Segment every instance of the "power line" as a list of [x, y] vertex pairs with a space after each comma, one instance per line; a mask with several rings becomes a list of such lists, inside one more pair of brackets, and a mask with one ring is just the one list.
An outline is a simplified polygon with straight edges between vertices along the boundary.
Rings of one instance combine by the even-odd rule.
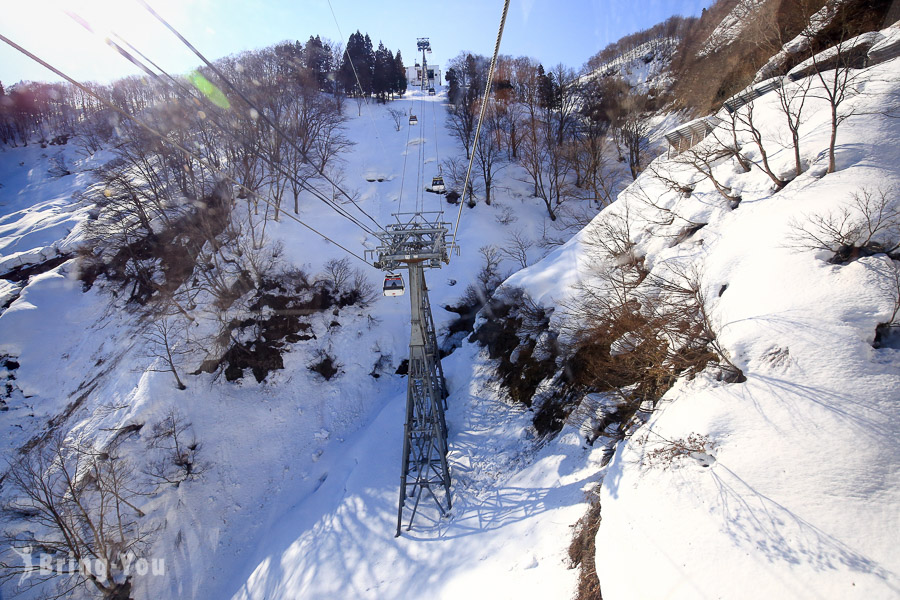
[[475, 157], [478, 142], [488, 99], [491, 89], [494, 71], [499, 52], [500, 45], [510, 2], [510, 0], [505, 0], [504, 5], [493, 54], [483, 96], [478, 123], [475, 134], [472, 151], [465, 179], [462, 196], [460, 200], [459, 210], [454, 229], [454, 234], [450, 246], [449, 257], [452, 257], [452, 253], [457, 237], [466, 192], [468, 188], [470, 176]]
[[[377, 236], [376, 232], [367, 226], [350, 213], [326, 197], [324, 193], [306, 182], [297, 180], [293, 175], [276, 163], [270, 160], [263, 152], [257, 155], [275, 170], [293, 182], [301, 189], [308, 191], [338, 214], [346, 218], [370, 235]], [[114, 32], [110, 33], [120, 39], [133, 53], [138, 55], [148, 62], [170, 80], [178, 89], [182, 90], [182, 98], [186, 95], [191, 99], [197, 100], [193, 90], [161, 68], [137, 49], [124, 38]], [[157, 81], [163, 83], [158, 75], [110, 39], [104, 38], [105, 43]], [[250, 146], [247, 140], [239, 138], [231, 128], [224, 126], [214, 115], [216, 110], [212, 107], [208, 107], [210, 111], [209, 117], [221, 130], [233, 140], [244, 146]], [[98, 35], [85, 20], [75, 13], [67, 11], [69, 16], [92, 33]]]
[[[196, 55], [236, 94], [250, 107], [258, 112], [259, 117], [265, 121], [311, 164], [315, 166], [314, 162], [309, 159], [306, 153], [283, 132], [279, 126], [275, 123], [261, 110], [252, 103], [243, 92], [239, 89], [212, 63], [166, 20], [160, 15], [144, 0], [137, 0], [146, 10], [168, 29], [187, 47]], [[370, 215], [344, 190], [334, 181], [326, 175], [323, 168], [317, 168], [318, 173], [352, 203], [363, 214], [374, 223], [379, 230], [383, 229], [374, 218]]]
[[[11, 40], [0, 33], [0, 40], [67, 81], [85, 93], [91, 96], [110, 109], [136, 124], [148, 132], [158, 137], [184, 153], [194, 158], [201, 164], [270, 206], [274, 206], [274, 204], [251, 189], [245, 186], [190, 150], [168, 138], [163, 134], [141, 120], [131, 115], [79, 82]], [[352, 256], [369, 265], [368, 261], [288, 212], [284, 212], [287, 216], [324, 239], [334, 244]]]

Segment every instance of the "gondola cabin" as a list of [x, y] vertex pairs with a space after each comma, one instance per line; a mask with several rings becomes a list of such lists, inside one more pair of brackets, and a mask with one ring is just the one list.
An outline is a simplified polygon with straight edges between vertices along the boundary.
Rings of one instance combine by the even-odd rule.
[[385, 276], [383, 288], [383, 295], [389, 297], [400, 296], [404, 294], [405, 290], [404, 282], [402, 276], [398, 274], [389, 274]]
[[437, 95], [434, 87], [430, 87], [428, 90], [428, 94], [431, 96]]
[[437, 176], [432, 179], [431, 191], [438, 193], [444, 193], [446, 188], [445, 189], [445, 184], [442, 176]]
[[410, 115], [409, 120], [409, 124], [412, 125], [417, 125], [418, 121], [416, 116], [414, 115]]

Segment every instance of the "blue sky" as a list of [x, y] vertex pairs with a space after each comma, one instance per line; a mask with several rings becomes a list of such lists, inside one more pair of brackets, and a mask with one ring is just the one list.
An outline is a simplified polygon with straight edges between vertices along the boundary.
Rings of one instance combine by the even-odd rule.
[[[433, 50], [428, 62], [441, 65], [463, 50], [488, 55], [492, 52], [503, 1], [465, 0], [418, 2], [383, 0], [331, 0], [337, 24], [326, 0], [147, 0], [210, 59], [288, 39], [305, 41], [313, 33], [337, 41], [358, 29], [393, 50], [401, 49], [407, 65], [415, 59], [417, 37], [430, 37]], [[186, 72], [199, 61], [133, 0], [18, 0], [3, 8], [0, 32], [81, 80], [107, 81], [137, 71], [133, 66], [107, 48], [98, 38], [89, 34], [62, 12], [63, 8], [79, 13], [97, 29], [117, 32], [170, 72]], [[624, 35], [653, 25], [674, 14], [697, 15], [712, 0], [646, 0], [640, 3], [622, 0], [512, 0], [501, 48], [502, 54], [532, 56], [548, 66], [562, 63], [577, 69], [602, 47]], [[22, 79], [55, 80], [56, 76], [0, 43], [0, 80], [7, 86]]]

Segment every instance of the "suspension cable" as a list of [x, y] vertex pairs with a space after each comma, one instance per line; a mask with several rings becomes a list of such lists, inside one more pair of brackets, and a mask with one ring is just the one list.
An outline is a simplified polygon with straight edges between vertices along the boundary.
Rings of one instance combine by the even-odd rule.
[[[131, 115], [97, 93], [37, 56], [0, 33], [0, 40], [44, 67], [94, 98], [106, 107], [136, 124], [143, 129], [176, 148], [187, 155], [191, 156], [208, 169], [274, 208], [274, 204], [253, 190], [247, 187], [190, 150], [170, 139], [143, 121]], [[365, 259], [314, 228], [288, 212], [283, 213], [290, 218], [324, 239], [334, 244], [352, 256], [371, 266]]]
[[[430, 101], [429, 103], [432, 109], [432, 115], [434, 135], [434, 139], [433, 143], [435, 147], [435, 162], [439, 170], [439, 174], [442, 174], [438, 149], [438, 144], [437, 137], [438, 133], [437, 124], [437, 116], [435, 107], [436, 101]], [[438, 206], [440, 211], [443, 211], [443, 207], [441, 202], [440, 195], [438, 197]], [[427, 175], [426, 177], [426, 183], [427, 181]], [[429, 188], [433, 190], [433, 188]], [[433, 184], [433, 177], [432, 182]]]
[[437, 136], [438, 136], [437, 121], [436, 111], [435, 107], [436, 101], [431, 102], [433, 121], [434, 135], [435, 155], [436, 163], [438, 164], [440, 170], [440, 163], [438, 147], [438, 143]]
[[402, 201], [407, 163], [409, 152], [409, 144], [412, 127], [407, 123], [407, 127], [408, 133], [407, 138], [406, 145], [404, 149], [404, 160], [401, 180], [401, 184], [400, 193], [398, 199], [398, 213], [402, 211]]
[[481, 105], [479, 118], [467, 171], [453, 236], [449, 249], [448, 262], [452, 256], [457, 237], [465, 196], [469, 186], [469, 181], [474, 161], [479, 138], [487, 103], [492, 85], [494, 71], [499, 52], [500, 45], [510, 2], [510, 0], [505, 0], [504, 5], [493, 54], [486, 83]]
[[[421, 181], [422, 173], [424, 170], [424, 151], [425, 139], [422, 130], [424, 130], [424, 116], [422, 113], [422, 121], [419, 126], [420, 130], [419, 141], [417, 151], [416, 197], [416, 212], [422, 211], [424, 203], [421, 198], [423, 194]], [[419, 112], [421, 115], [421, 99], [419, 102]]]
[[[311, 164], [315, 167], [315, 163], [309, 159], [306, 152], [302, 149], [275, 123], [264, 112], [254, 105], [244, 93], [239, 89], [212, 63], [166, 20], [160, 15], [144, 0], [135, 0], [140, 4], [168, 29], [187, 47], [196, 55], [236, 94], [251, 108], [257, 111], [258, 116], [265, 121]], [[383, 229], [373, 217], [363, 209], [353, 198], [325, 173], [323, 168], [316, 167], [319, 174], [352, 203], [363, 214], [374, 223], [379, 230]]]
[[[308, 183], [297, 180], [294, 175], [262, 154], [257, 155], [271, 167], [290, 180], [300, 188], [308, 191], [338, 214], [346, 218], [370, 235], [377, 236], [376, 232], [359, 220], [345, 209], [327, 198], [324, 193]], [[186, 96], [196, 100], [193, 90], [164, 70], [117, 33], [110, 33], [122, 41], [132, 52], [151, 64], [174, 84], [178, 89], [182, 90], [181, 96]], [[163, 83], [159, 76], [131, 54], [122, 49], [118, 44], [107, 37], [103, 40], [114, 50], [157, 81]], [[208, 116], [228, 137], [242, 145], [249, 146], [247, 140], [239, 138], [234, 131], [222, 124], [215, 116], [215, 108], [211, 110]], [[99, 35], [85, 20], [75, 13], [66, 11], [70, 17], [95, 35]]]

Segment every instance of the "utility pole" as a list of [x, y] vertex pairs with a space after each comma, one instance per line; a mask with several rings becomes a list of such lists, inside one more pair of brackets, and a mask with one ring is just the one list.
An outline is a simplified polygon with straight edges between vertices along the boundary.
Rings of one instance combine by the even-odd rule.
[[427, 89], [428, 73], [427, 68], [426, 51], [431, 53], [431, 50], [429, 38], [417, 38], [417, 47], [422, 53], [422, 76], [421, 89], [424, 93]]
[[448, 448], [445, 412], [448, 393], [442, 368], [424, 273], [426, 268], [438, 268], [449, 260], [447, 239], [449, 224], [441, 221], [442, 212], [395, 213], [397, 223], [391, 224], [380, 235], [381, 245], [370, 253], [377, 255], [374, 266], [390, 273], [402, 268], [409, 270], [408, 285], [411, 310], [411, 333], [409, 349], [407, 399], [396, 537], [400, 535], [405, 511], [408, 515], [407, 531], [411, 528], [423, 495], [427, 493], [436, 503], [442, 517], [451, 510], [450, 475], [447, 457]]

